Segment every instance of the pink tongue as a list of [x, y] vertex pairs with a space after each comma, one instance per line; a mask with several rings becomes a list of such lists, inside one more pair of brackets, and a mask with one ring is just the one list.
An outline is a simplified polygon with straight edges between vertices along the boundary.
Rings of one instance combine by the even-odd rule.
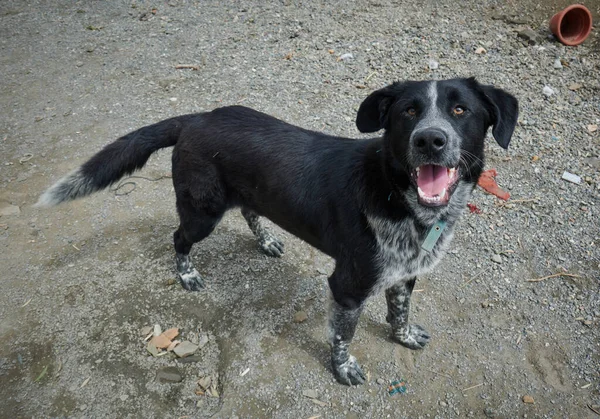
[[419, 173], [417, 177], [417, 186], [428, 196], [434, 196], [439, 195], [448, 184], [449, 182], [448, 171], [446, 167], [434, 165], [424, 165], [419, 168]]

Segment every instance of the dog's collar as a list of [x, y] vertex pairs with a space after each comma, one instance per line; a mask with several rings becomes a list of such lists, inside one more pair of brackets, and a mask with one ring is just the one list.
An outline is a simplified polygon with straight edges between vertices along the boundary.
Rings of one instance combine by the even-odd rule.
[[431, 252], [441, 236], [447, 225], [447, 222], [444, 220], [439, 220], [432, 225], [428, 231], [425, 239], [421, 246], [422, 249], [428, 252]]

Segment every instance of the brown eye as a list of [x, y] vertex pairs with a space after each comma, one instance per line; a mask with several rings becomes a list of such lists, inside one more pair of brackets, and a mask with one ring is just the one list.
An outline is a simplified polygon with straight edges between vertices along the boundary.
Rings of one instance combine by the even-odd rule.
[[459, 116], [464, 114], [465, 110], [464, 108], [460, 106], [455, 106], [457, 107], [454, 107], [453, 111], [455, 115]]
[[406, 111], [407, 114], [411, 116], [415, 116], [416, 114], [417, 113], [415, 108], [413, 107], [409, 107]]

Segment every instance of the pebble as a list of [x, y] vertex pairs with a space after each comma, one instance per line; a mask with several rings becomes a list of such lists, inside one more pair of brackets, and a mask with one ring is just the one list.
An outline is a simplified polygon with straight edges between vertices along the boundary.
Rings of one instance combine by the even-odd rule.
[[545, 85], [542, 92], [546, 97], [549, 97], [555, 94], [554, 90], [550, 87], [546, 85]]
[[199, 355], [193, 355], [183, 358], [179, 358], [178, 357], [177, 362], [184, 364], [193, 363], [201, 361], [202, 357]]
[[304, 311], [299, 311], [295, 313], [294, 318], [294, 322], [298, 323], [302, 323], [308, 319], [307, 313]]
[[203, 348], [207, 343], [208, 343], [209, 339], [207, 334], [202, 334], [199, 339], [198, 344], [199, 349]]
[[439, 68], [439, 62], [438, 62], [434, 60], [430, 60], [428, 64], [428, 66], [430, 70], [435, 70]]
[[522, 398], [523, 403], [530, 404], [534, 404], [534, 400], [532, 396], [528, 395], [524, 395]]
[[496, 417], [496, 413], [494, 409], [487, 407], [489, 408], [485, 408], [484, 411], [485, 416], [489, 418], [493, 418]]
[[529, 45], [535, 45], [539, 43], [539, 35], [535, 31], [530, 28], [525, 28], [517, 33], [518, 37], [523, 39], [528, 42]]
[[354, 58], [352, 53], [344, 53], [337, 59], [340, 61], [346, 61], [350, 60]]
[[173, 351], [178, 357], [183, 358], [192, 355], [199, 348], [198, 345], [196, 345], [188, 341], [184, 341], [177, 345], [174, 349]]
[[122, 395], [121, 394], [120, 399], [121, 401], [125, 401], [130, 397], [126, 394]]
[[382, 385], [386, 382], [385, 381], [383, 378], [379, 378], [376, 380], [377, 384]]
[[564, 171], [562, 175], [562, 179], [575, 184], [581, 184], [581, 180], [582, 181], [581, 177], [575, 174], [565, 171]]
[[173, 367], [163, 367], [158, 370], [156, 376], [156, 380], [162, 383], [175, 383], [183, 381], [183, 376], [181, 372], [177, 368]]
[[557, 58], [554, 62], [553, 67], [556, 69], [562, 69], [563, 67], [563, 66], [560, 59]]
[[155, 336], [159, 336], [162, 332], [162, 330], [160, 326], [161, 325], [155, 324], [153, 330], [153, 335]]
[[500, 255], [496, 254], [494, 254], [491, 258], [492, 261], [496, 263], [500, 264], [502, 263], [502, 259]]
[[572, 83], [572, 84], [568, 86], [569, 90], [575, 91], [579, 90], [582, 86], [581, 84], [577, 83]]
[[303, 390], [302, 394], [306, 397], [312, 399], [317, 399], [318, 397], [318, 395], [316, 391], [311, 389], [306, 389], [308, 390]]

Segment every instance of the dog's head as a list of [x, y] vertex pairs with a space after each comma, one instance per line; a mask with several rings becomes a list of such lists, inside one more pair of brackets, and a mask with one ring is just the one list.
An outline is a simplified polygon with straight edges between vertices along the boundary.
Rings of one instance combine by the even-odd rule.
[[460, 191], [470, 191], [482, 172], [484, 163], [484, 142], [488, 128], [493, 125], [492, 135], [501, 147], [507, 149], [518, 118], [518, 102], [513, 96], [502, 90], [490, 86], [480, 85], [474, 78], [439, 81], [397, 82], [373, 93], [361, 104], [357, 117], [357, 127], [362, 132], [374, 132], [385, 128], [384, 145], [386, 161], [391, 168], [392, 180], [403, 191], [410, 205], [427, 219], [436, 218], [460, 198], [453, 199], [453, 195], [461, 195], [465, 200], [469, 194]]

